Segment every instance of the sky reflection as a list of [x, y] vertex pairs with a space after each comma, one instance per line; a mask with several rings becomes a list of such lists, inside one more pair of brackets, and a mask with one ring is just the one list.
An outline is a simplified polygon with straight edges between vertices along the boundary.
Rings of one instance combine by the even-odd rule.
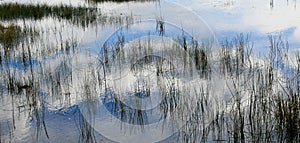
[[220, 41], [226, 38], [235, 37], [239, 33], [251, 34], [251, 40], [253, 40], [255, 44], [256, 50], [263, 50], [262, 48], [266, 47], [268, 43], [268, 39], [267, 35], [275, 35], [282, 34], [289, 42], [290, 48], [295, 49], [300, 47], [300, 31], [299, 27], [300, 23], [300, 15], [299, 17], [300, 9], [296, 6], [300, 4], [299, 1], [292, 1], [278, 0], [274, 2], [274, 7], [272, 8], [270, 7], [269, 2], [265, 1], [255, 0], [240, 0], [242, 1], [230, 0], [223, 1], [217, 0], [205, 0], [200, 2], [196, 0], [186, 1], [172, 0], [168, 0], [177, 3], [194, 11], [204, 19], [207, 23], [213, 30]]

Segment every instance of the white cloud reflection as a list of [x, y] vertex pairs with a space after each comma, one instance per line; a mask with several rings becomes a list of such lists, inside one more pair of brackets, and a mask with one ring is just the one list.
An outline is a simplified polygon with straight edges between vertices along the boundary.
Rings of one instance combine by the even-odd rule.
[[[214, 31], [218, 34], [226, 33], [228, 34], [229, 30], [234, 36], [234, 33], [245, 33], [254, 32], [259, 35], [267, 37], [268, 34], [273, 33], [288, 33], [287, 38], [292, 45], [292, 47], [299, 47], [300, 43], [300, 28], [299, 30], [300, 22], [300, 8], [297, 8], [297, 5], [300, 5], [300, 1], [294, 1], [278, 0], [274, 1], [274, 7], [271, 9], [269, 1], [253, 0], [205, 0], [200, 2], [199, 0], [182, 1], [176, 0], [169, 0], [183, 5], [193, 10], [203, 18]], [[225, 37], [232, 37], [232, 35], [227, 35]], [[217, 35], [219, 37], [221, 36]]]

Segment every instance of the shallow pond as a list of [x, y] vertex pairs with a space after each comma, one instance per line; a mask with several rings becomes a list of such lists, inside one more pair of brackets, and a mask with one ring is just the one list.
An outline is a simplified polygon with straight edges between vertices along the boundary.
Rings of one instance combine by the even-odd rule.
[[[299, 1], [273, 0], [268, 1], [250, 0], [194, 0], [186, 1], [172, 0], [150, 1], [124, 1], [120, 2], [83, 0], [69, 1], [23, 0], [19, 1], [1, 0], [0, 5], [11, 3], [21, 4], [33, 4], [32, 11], [20, 13], [19, 17], [1, 17], [0, 47], [0, 142], [150, 142], [296, 142], [300, 141], [300, 80], [299, 75], [300, 67], [299, 56], [300, 40], [300, 16]], [[11, 34], [8, 27], [13, 24], [21, 28], [21, 32]], [[54, 7], [63, 4], [67, 7]], [[39, 16], [34, 12], [40, 12]]]

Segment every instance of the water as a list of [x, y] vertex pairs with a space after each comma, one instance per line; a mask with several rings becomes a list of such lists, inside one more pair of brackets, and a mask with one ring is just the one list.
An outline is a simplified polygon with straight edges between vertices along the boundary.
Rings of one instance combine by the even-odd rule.
[[[156, 2], [101, 2], [96, 4], [88, 3], [83, 0], [67, 1], [21, 0], [17, 4], [46, 4], [50, 6], [64, 4], [75, 7], [83, 6], [97, 8], [96, 17], [74, 17], [70, 20], [53, 16], [36, 19], [21, 19], [1, 20], [0, 24], [5, 26], [13, 23], [25, 30], [25, 36], [11, 46], [0, 43], [0, 111], [0, 142], [142, 142], [196, 142], [229, 141], [262, 142], [299, 141], [300, 117], [299, 96], [299, 79], [297, 75], [299, 71], [298, 51], [300, 46], [300, 33], [299, 1], [276, 0], [272, 1], [246, 0], [242, 1], [228, 0], [183, 1], [171, 0]], [[15, 1], [3, 0], [0, 4]]]

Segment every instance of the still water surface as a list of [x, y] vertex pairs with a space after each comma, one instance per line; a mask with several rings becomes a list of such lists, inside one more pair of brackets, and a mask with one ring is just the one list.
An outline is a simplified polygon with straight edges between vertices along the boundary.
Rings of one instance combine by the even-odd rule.
[[[198, 68], [190, 65], [194, 62], [185, 56], [184, 47], [194, 45], [192, 40], [207, 41], [217, 49], [242, 33], [249, 36], [250, 42], [253, 46], [254, 61], [261, 62], [268, 54], [270, 44], [268, 35], [282, 36], [283, 42], [288, 42], [291, 56], [300, 49], [300, 16], [299, 1], [277, 0], [273, 2], [256, 0], [195, 0], [185, 1], [169, 0], [158, 2], [124, 2], [120, 3], [106, 2], [95, 4], [88, 3], [83, 0], [69, 1], [24, 0], [18, 1], [4, 0], [0, 3], [9, 2], [55, 5], [64, 4], [75, 6], [87, 6], [100, 8], [102, 13], [112, 17], [118, 16], [126, 19], [118, 23], [111, 22], [92, 24], [86, 27], [81, 27], [65, 21], [49, 17], [38, 20], [29, 20], [1, 21], [5, 24], [14, 22], [21, 26], [27, 25], [40, 31], [39, 42], [26, 43], [35, 50], [47, 46], [56, 48], [64, 42], [70, 40], [76, 43], [76, 50], [69, 52], [52, 51], [43, 56], [38, 52], [34, 53], [30, 63], [32, 67], [25, 68], [20, 59], [2, 62], [8, 66], [1, 68], [0, 93], [0, 142], [139, 142], [143, 140], [147, 142], [193, 142], [185, 138], [191, 138], [198, 140], [208, 126], [215, 119], [214, 115], [219, 111], [226, 111], [232, 100], [230, 86], [227, 79], [218, 77], [216, 71], [212, 70], [212, 77], [197, 72]], [[18, 88], [18, 93], [10, 93], [6, 86], [8, 71], [13, 71], [15, 76], [24, 84]], [[221, 133], [217, 140], [211, 131], [203, 141], [229, 141], [230, 135]], [[192, 133], [187, 137], [180, 129], [188, 130]], [[34, 88], [25, 86], [32, 80], [34, 81]], [[213, 66], [218, 59], [209, 59]], [[195, 124], [185, 124], [194, 120]], [[214, 95], [213, 99], [205, 95]], [[159, 25], [164, 20], [163, 26]], [[123, 47], [121, 53], [119, 47]]]

